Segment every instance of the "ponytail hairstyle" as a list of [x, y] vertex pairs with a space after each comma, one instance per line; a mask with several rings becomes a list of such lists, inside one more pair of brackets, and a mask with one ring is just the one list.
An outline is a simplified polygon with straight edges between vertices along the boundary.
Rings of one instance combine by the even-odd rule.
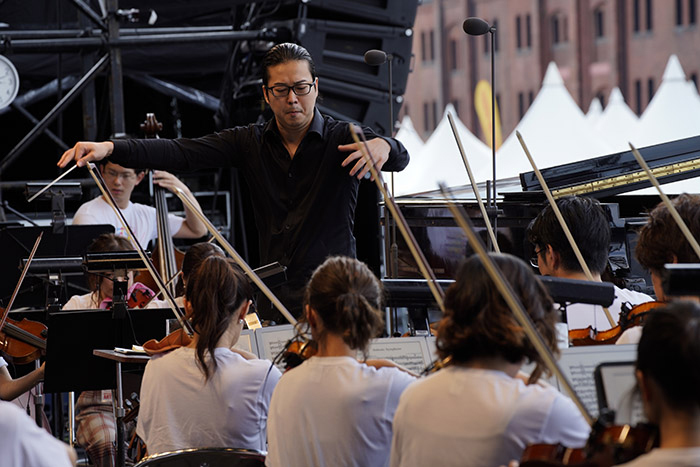
[[[112, 233], [99, 234], [87, 248], [87, 253], [99, 253], [108, 252], [127, 251], [134, 250], [133, 246], [126, 238], [118, 236]], [[99, 297], [100, 286], [102, 279], [106, 277], [102, 274], [87, 273], [87, 280], [88, 286], [92, 292], [97, 292]]]
[[230, 259], [218, 256], [209, 256], [190, 274], [186, 289], [186, 299], [190, 302], [192, 310], [192, 325], [198, 336], [198, 340], [196, 348], [196, 359], [207, 380], [217, 371], [217, 363], [214, 357], [214, 350], [219, 340], [228, 328], [230, 323], [242, 305], [252, 298], [252, 289], [246, 276], [236, 264]]
[[345, 343], [353, 350], [360, 350], [366, 355], [369, 341], [381, 333], [383, 326], [383, 316], [380, 310], [383, 293], [381, 283], [367, 266], [354, 258], [337, 256], [329, 258], [315, 270], [305, 290], [304, 303], [314, 310], [322, 323], [321, 335], [316, 337], [321, 340], [326, 332], [340, 335]]
[[677, 301], [651, 311], [646, 319], [638, 346], [637, 367], [645, 376], [655, 381], [659, 388], [666, 403], [675, 410], [690, 413], [698, 411], [700, 407], [700, 305], [690, 301]]
[[[453, 363], [467, 363], [476, 358], [489, 357], [500, 357], [511, 363], [517, 363], [525, 359], [543, 366], [543, 361], [486, 271], [477, 255], [472, 255], [461, 264], [454, 282], [446, 292], [444, 316], [440, 323], [436, 345], [441, 360], [451, 356]], [[517, 257], [507, 254], [489, 254], [495, 263], [530, 317], [536, 329], [553, 353], [558, 354], [555, 326], [557, 317], [552, 300], [541, 282], [537, 280], [530, 267]]]

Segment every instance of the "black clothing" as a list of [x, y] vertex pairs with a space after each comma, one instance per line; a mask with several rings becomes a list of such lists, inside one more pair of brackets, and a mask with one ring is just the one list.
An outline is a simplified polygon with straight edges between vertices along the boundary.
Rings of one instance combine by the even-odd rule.
[[[330, 255], [342, 255], [355, 257], [355, 239], [352, 233], [359, 181], [348, 173], [356, 161], [343, 168], [340, 163], [351, 153], [338, 151], [336, 146], [353, 143], [348, 124], [320, 114], [316, 108], [311, 125], [292, 159], [285, 148], [274, 118], [264, 124], [256, 124], [224, 130], [218, 133], [194, 139], [157, 140], [116, 140], [110, 161], [126, 167], [184, 171], [231, 166], [239, 168], [250, 189], [257, 227], [260, 237], [260, 255], [262, 265], [277, 261], [287, 267], [288, 285], [292, 288], [302, 288], [313, 270]], [[409, 156], [402, 144], [393, 139], [384, 139], [391, 145], [391, 153], [382, 170], [402, 170], [408, 164]], [[367, 139], [378, 137], [370, 128], [363, 128]]]

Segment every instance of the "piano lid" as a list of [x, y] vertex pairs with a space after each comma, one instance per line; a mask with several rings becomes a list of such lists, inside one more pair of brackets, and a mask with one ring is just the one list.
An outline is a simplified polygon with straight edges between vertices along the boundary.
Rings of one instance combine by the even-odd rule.
[[[596, 197], [610, 196], [652, 186], [630, 150], [596, 158], [562, 165], [540, 170], [555, 198], [570, 195], [584, 195]], [[700, 176], [700, 136], [696, 136], [638, 149], [661, 184], [687, 179]], [[536, 174], [532, 171], [520, 174], [521, 185], [524, 191], [542, 191]]]

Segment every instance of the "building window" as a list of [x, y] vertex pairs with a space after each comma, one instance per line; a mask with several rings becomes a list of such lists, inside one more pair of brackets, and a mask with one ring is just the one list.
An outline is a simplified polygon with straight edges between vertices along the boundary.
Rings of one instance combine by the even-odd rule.
[[525, 97], [523, 92], [519, 92], [518, 95], [518, 107], [519, 119], [522, 119], [525, 113]]
[[503, 114], [503, 109], [501, 108], [500, 99], [500, 94], [496, 93], [495, 98], [495, 105], [499, 112], [499, 114]]
[[453, 71], [458, 69], [457, 56], [457, 44], [456, 40], [452, 39], [449, 42], [450, 69]]
[[600, 38], [604, 37], [604, 17], [602, 7], [597, 7], [594, 12], [594, 29], [596, 38]]
[[652, 99], [654, 94], [654, 82], [653, 78], [649, 78], [647, 83], [648, 87], [648, 101], [649, 103]]
[[534, 95], [533, 91], [529, 91], [528, 94], [528, 107], [532, 105], [534, 99]]
[[596, 98], [598, 99], [600, 103], [603, 108], [605, 107], [605, 95], [602, 90], [596, 94]]
[[675, 3], [675, 15], [676, 19], [675, 22], [676, 26], [682, 26], [683, 24], [683, 0], [676, 0]]
[[521, 17], [517, 15], [516, 20], [516, 48], [521, 50], [522, 46], [522, 40], [521, 35], [522, 37], [521, 24]]
[[454, 106], [456, 116], [460, 115], [459, 114], [459, 101], [455, 99], [455, 100], [452, 101], [453, 108]]
[[637, 115], [641, 115], [642, 101], [642, 87], [641, 80], [635, 80], [635, 91], [636, 107], [636, 111]]
[[558, 44], [560, 41], [560, 26], [559, 19], [557, 16], [553, 16], [551, 21], [552, 35], [553, 44]]
[[653, 28], [653, 16], [652, 12], [653, 8], [653, 1], [651, 0], [645, 0], [646, 2], [646, 30], [650, 32]]
[[697, 91], [698, 87], [698, 77], [697, 73], [692, 73], [690, 76], [690, 82], [691, 80], [694, 84], [696, 88]]
[[429, 104], [426, 102], [424, 102], [423, 107], [423, 120], [424, 126], [423, 124], [424, 132], [426, 133], [430, 132], [431, 128], [430, 129], [429, 114]]
[[696, 23], [696, 1], [698, 0], [688, 0], [688, 21], [689, 25], [695, 25]]
[[485, 34], [481, 37], [483, 37], [483, 52], [484, 54], [488, 54], [489, 50], [489, 39], [488, 34]]
[[435, 31], [430, 30], [430, 60], [431, 62], [436, 59], [435, 58]]
[[437, 109], [437, 102], [434, 100], [432, 103], [432, 126], [431, 130], [434, 130], [437, 125], [438, 112]]
[[421, 57], [423, 62], [424, 62], [428, 61], [427, 52], [426, 34], [423, 30], [423, 32], [421, 32]]
[[527, 48], [531, 48], [532, 47], [532, 43], [531, 22], [531, 17], [528, 13], [528, 15], [526, 15], [526, 44]]
[[633, 30], [636, 34], [640, 31], [640, 0], [633, 0]]

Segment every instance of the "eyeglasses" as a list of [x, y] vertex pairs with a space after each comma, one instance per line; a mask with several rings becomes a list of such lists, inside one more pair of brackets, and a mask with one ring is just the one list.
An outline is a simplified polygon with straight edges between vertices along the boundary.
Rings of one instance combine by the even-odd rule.
[[544, 250], [544, 248], [542, 248], [540, 249], [535, 251], [535, 255], [530, 258], [530, 263], [533, 267], [538, 268], [539, 268], [538, 260], [539, 256]]
[[285, 97], [289, 95], [289, 91], [292, 90], [296, 96], [301, 96], [308, 95], [315, 86], [315, 83], [300, 83], [292, 86], [282, 85], [276, 85], [271, 87], [265, 86], [266, 89], [271, 92], [274, 97]]
[[128, 172], [118, 172], [111, 169], [105, 169], [103, 173], [105, 178], [115, 179], [120, 178], [125, 181], [130, 181], [136, 178], [136, 174]]

